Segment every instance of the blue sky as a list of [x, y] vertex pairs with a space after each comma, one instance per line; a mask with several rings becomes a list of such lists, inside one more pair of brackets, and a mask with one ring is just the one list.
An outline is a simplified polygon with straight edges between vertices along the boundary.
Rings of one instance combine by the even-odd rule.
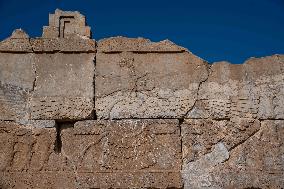
[[41, 36], [42, 30], [42, 26], [48, 24], [48, 13], [53, 13], [56, 8], [64, 10], [78, 10], [87, 17], [88, 26], [92, 26], [93, 38], [97, 40], [112, 36], [145, 37], [157, 42], [164, 39], [168, 39], [187, 48], [192, 52], [202, 58], [210, 62], [225, 60], [235, 63], [241, 63], [250, 57], [258, 57], [276, 54], [284, 54], [284, 0], [183, 0], [145, 0], [141, 1], [135, 0], [63, 0], [0, 0], [0, 41], [9, 36], [14, 29], [18, 28], [22, 28], [32, 37]]

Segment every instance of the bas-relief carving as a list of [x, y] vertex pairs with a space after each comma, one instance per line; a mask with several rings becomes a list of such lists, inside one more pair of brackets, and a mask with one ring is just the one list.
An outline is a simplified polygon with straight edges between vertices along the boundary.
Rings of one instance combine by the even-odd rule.
[[21, 172], [22, 171], [41, 171], [44, 167], [48, 160], [50, 155], [53, 151], [54, 142], [56, 133], [55, 132], [55, 128], [46, 129], [42, 128], [29, 128], [26, 126], [8, 122], [1, 122], [0, 132], [1, 140], [1, 151], [0, 153], [1, 171]]
[[78, 12], [56, 10], [49, 18], [49, 26], [44, 27], [42, 38], [31, 39], [23, 30], [16, 30], [10, 38], [0, 42], [0, 120], [5, 120], [0, 123], [0, 188], [143, 188], [246, 188], [250, 187], [271, 188], [283, 188], [283, 137], [284, 77], [284, 55], [277, 55], [249, 60], [240, 66], [223, 62], [210, 65], [184, 48], [180, 47], [169, 41], [154, 42], [141, 38], [136, 39], [117, 37], [102, 40], [97, 43], [91, 37], [90, 27], [86, 26], [85, 17]]

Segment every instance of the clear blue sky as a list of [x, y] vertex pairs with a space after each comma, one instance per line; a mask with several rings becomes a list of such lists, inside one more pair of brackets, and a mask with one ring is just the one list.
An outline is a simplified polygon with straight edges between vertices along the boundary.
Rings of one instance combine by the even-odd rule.
[[258, 57], [275, 54], [284, 54], [284, 0], [175, 0], [119, 0], [12, 0], [0, 0], [0, 40], [4, 39], [9, 36], [14, 29], [18, 28], [22, 28], [32, 37], [41, 36], [42, 30], [42, 26], [48, 24], [48, 13], [53, 13], [56, 8], [64, 10], [78, 10], [87, 17], [87, 22], [92, 28], [93, 34], [93, 38], [97, 40], [112, 36], [144, 37], [156, 41], [168, 39], [187, 48], [193, 53], [210, 62], [225, 60], [235, 63], [241, 63], [250, 57]]

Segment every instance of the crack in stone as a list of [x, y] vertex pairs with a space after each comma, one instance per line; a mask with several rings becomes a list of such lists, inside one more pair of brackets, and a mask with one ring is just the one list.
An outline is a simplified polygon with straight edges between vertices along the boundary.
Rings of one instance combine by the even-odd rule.
[[202, 84], [207, 82], [209, 78], [210, 74], [210, 70], [211, 66], [209, 65], [206, 66], [207, 70], [207, 75], [205, 79], [203, 81], [199, 82], [196, 94], [196, 98], [192, 106], [182, 117], [182, 119], [185, 119], [189, 113], [190, 112], [195, 108], [196, 104], [199, 100], [199, 96], [200, 88]]

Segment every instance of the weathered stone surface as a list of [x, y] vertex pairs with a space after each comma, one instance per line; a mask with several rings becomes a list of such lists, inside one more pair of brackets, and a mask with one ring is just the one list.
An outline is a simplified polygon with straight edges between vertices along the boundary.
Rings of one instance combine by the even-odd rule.
[[31, 119], [45, 119], [72, 120], [88, 118], [92, 116], [94, 105], [93, 101], [94, 95], [94, 88], [93, 84], [94, 72], [94, 54], [67, 54], [58, 53], [54, 54], [37, 54], [35, 62], [36, 72], [36, 80], [33, 94], [30, 100]]
[[100, 52], [107, 53], [129, 52], [145, 52], [150, 52], [154, 53], [155, 52], [159, 53], [172, 52], [172, 53], [176, 52], [184, 52], [188, 50], [184, 48], [176, 45], [170, 41], [169, 40], [165, 40], [160, 42], [151, 42], [149, 39], [139, 38], [115, 37], [111, 37], [111, 38], [104, 39], [99, 41], [98, 45], [98, 49]]
[[43, 170], [48, 161], [49, 155], [54, 151], [54, 145], [56, 134], [55, 128], [43, 128], [33, 127], [29, 125], [23, 125], [11, 122], [1, 121], [0, 124], [0, 133], [1, 137], [0, 150], [0, 172], [19, 172], [33, 170]]
[[221, 62], [210, 65], [187, 50], [167, 40], [156, 42], [141, 38], [115, 37], [101, 40], [98, 44], [91, 37], [90, 27], [86, 26], [85, 17], [78, 12], [56, 10], [49, 18], [49, 26], [43, 28], [43, 37], [32, 39], [21, 29], [15, 30], [10, 37], [0, 43], [0, 189], [22, 188], [66, 188], [70, 189], [93, 188], [210, 188], [215, 189], [244, 188], [284, 188], [284, 55], [276, 55], [260, 58], [253, 58], [240, 65]]
[[[96, 112], [99, 119], [130, 118], [178, 118], [184, 116], [192, 107], [197, 97], [197, 93], [200, 83], [206, 79], [208, 74], [206, 62], [188, 52], [168, 53], [169, 50], [158, 53], [142, 53], [128, 52], [131, 47], [136, 45], [122, 45], [128, 43], [128, 38], [113, 38], [109, 40], [119, 41], [118, 48], [124, 52], [112, 53], [102, 53], [100, 47], [104, 51], [110, 42], [108, 40], [100, 41], [98, 49], [99, 53], [96, 54], [95, 104]], [[137, 39], [137, 43], [140, 44], [141, 39]], [[162, 48], [164, 45], [158, 44]], [[176, 45], [172, 48], [178, 48]], [[134, 43], [134, 39], [130, 40]], [[149, 46], [153, 46], [152, 42]]]
[[230, 149], [229, 150], [223, 142], [219, 142], [214, 145], [212, 150], [203, 156], [199, 157], [197, 160], [189, 162], [184, 162], [183, 167], [183, 171], [184, 187], [187, 188], [283, 188], [284, 184], [283, 176], [284, 166], [283, 158], [284, 150], [283, 140], [284, 124], [283, 120], [269, 121], [261, 121], [261, 126], [259, 130], [248, 137], [245, 141]]
[[57, 9], [56, 8], [55, 14], [50, 14], [49, 17], [49, 26], [45, 26], [43, 29], [43, 33], [42, 37], [45, 38], [59, 38], [57, 37], [64, 38], [75, 38], [73, 37], [90, 38], [91, 36], [91, 30], [89, 26], [86, 26], [86, 21], [85, 16], [84, 16], [77, 11], [74, 12], [70, 11], [64, 11]]
[[266, 119], [284, 119], [284, 55], [276, 55], [268, 57], [251, 59], [241, 65], [235, 65], [224, 62], [216, 63], [211, 66], [210, 73], [208, 80], [201, 85], [198, 98], [196, 105], [189, 113], [187, 117], [190, 118], [209, 118], [224, 119], [234, 117]]
[[29, 127], [44, 128], [54, 128], [56, 127], [56, 123], [55, 120], [21, 120], [17, 122], [20, 124], [25, 125]]
[[28, 110], [27, 106], [29, 97], [31, 92], [32, 92], [35, 78], [35, 71], [33, 65], [34, 55], [30, 53], [25, 54], [0, 53], [0, 120], [17, 120], [28, 119], [29, 115], [28, 114]]
[[[62, 188], [63, 186], [69, 188], [75, 188], [74, 172], [71, 170], [66, 168], [66, 160], [54, 152], [54, 146], [56, 139], [56, 128], [44, 128], [34, 127], [30, 125], [22, 125], [11, 122], [0, 122], [0, 176], [0, 188], [6, 189], [15, 188]], [[57, 160], [61, 159], [61, 161]]]
[[36, 38], [30, 40], [33, 48], [33, 51], [39, 53], [53, 53], [57, 52], [68, 53], [78, 53], [82, 52], [83, 53], [87, 53], [96, 52], [96, 44], [95, 40], [90, 39], [74, 38]]
[[9, 189], [13, 188], [18, 189], [52, 189], [50, 188], [57, 189], [66, 188], [71, 189], [75, 189], [77, 188], [75, 182], [75, 177], [74, 173], [70, 172], [63, 171], [57, 172], [51, 172], [48, 171], [44, 172], [22, 172], [24, 173], [18, 172], [0, 172], [0, 188], [3, 189]]
[[0, 42], [0, 52], [15, 52], [13, 53], [20, 52], [22, 53], [27, 52], [32, 52], [32, 47], [29, 40], [29, 36], [22, 30], [20, 29], [16, 29], [9, 38], [6, 39]]
[[18, 29], [14, 30], [10, 38], [13, 39], [29, 39], [29, 35], [23, 30], [21, 29]]
[[61, 132], [62, 140], [62, 153], [72, 161], [76, 168], [76, 172], [78, 184], [83, 188], [129, 188], [146, 187], [157, 188], [176, 187], [178, 188], [182, 186], [180, 171], [181, 167], [181, 142], [177, 120], [123, 120], [121, 121], [83, 121], [75, 123], [74, 128], [63, 128]]
[[203, 156], [199, 159], [194, 162], [190, 162], [186, 164], [183, 166], [183, 170], [184, 188], [188, 189], [195, 188], [210, 188], [212, 179], [209, 171], [219, 164], [224, 162], [225, 161], [229, 158], [229, 153], [223, 143], [217, 143], [214, 147], [213, 151]]
[[260, 121], [252, 119], [240, 118], [242, 119], [228, 120], [222, 120], [200, 119], [186, 119], [181, 126], [181, 132], [183, 144], [182, 148], [184, 162], [193, 161], [208, 153], [212, 151], [214, 146], [219, 142], [220, 142], [229, 150], [233, 148], [247, 140], [250, 136], [259, 131], [260, 127]]

